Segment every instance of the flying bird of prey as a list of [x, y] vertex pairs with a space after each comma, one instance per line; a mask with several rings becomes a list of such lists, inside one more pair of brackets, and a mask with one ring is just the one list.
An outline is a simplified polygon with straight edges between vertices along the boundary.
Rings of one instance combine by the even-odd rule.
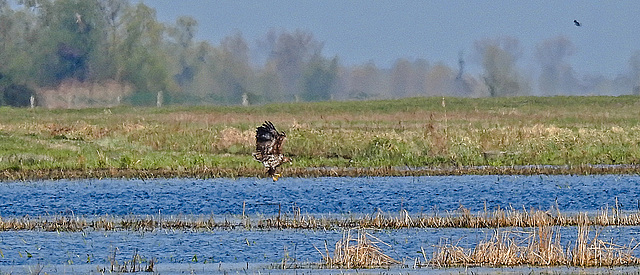
[[580, 27], [581, 25], [581, 23], [576, 20], [573, 21], [575, 25], [576, 26]]
[[257, 127], [256, 134], [256, 150], [253, 154], [253, 157], [258, 161], [262, 163], [267, 170], [267, 174], [272, 177], [273, 181], [277, 181], [280, 176], [281, 175], [276, 173], [276, 168], [282, 164], [287, 162], [291, 162], [290, 158], [283, 155], [282, 151], [282, 147], [286, 137], [285, 132], [278, 132], [272, 122], [268, 121], [265, 121], [262, 126]]

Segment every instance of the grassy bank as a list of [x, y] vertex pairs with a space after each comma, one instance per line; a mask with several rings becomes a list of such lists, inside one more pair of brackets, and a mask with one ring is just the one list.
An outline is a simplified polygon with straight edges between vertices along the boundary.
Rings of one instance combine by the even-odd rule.
[[[263, 176], [263, 167], [250, 156], [254, 146], [254, 128], [265, 120], [270, 120], [289, 136], [284, 151], [295, 159], [285, 170], [285, 176], [409, 174], [421, 171], [425, 174], [437, 174], [439, 167], [455, 175], [458, 167], [489, 166], [488, 169], [465, 168], [471, 173], [499, 173], [508, 171], [507, 167], [523, 165], [566, 165], [577, 173], [604, 172], [638, 172], [636, 165], [640, 157], [640, 97], [533, 97], [472, 99], [446, 98], [443, 107], [442, 98], [416, 98], [388, 101], [297, 103], [244, 107], [183, 107], [145, 108], [123, 107], [107, 109], [60, 110], [0, 108], [0, 174], [3, 179], [34, 178], [127, 176], [142, 177], [171, 176]], [[633, 166], [608, 170], [591, 166], [602, 164], [629, 164]]]

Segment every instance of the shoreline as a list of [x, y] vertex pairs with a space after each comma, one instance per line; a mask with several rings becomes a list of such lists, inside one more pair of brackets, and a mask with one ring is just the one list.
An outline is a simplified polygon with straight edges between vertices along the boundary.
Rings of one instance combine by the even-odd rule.
[[[457, 167], [373, 167], [369, 168], [339, 167], [286, 168], [279, 170], [283, 177], [391, 177], [414, 176], [451, 176], [474, 175], [594, 175], [623, 174], [627, 175], [640, 174], [640, 165], [578, 165], [574, 166], [529, 165], [525, 166], [479, 166]], [[229, 168], [205, 167], [203, 168], [191, 168], [177, 169], [167, 168], [145, 169], [117, 168], [82, 169], [7, 169], [0, 171], [0, 182], [29, 180], [95, 179], [110, 178], [145, 179], [160, 178], [235, 178], [248, 177], [267, 178], [263, 169], [247, 168]]]

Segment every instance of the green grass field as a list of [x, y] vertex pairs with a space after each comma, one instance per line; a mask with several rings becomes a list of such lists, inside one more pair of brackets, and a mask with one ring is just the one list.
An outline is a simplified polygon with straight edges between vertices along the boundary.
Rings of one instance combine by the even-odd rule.
[[287, 133], [288, 139], [283, 149], [295, 160], [284, 168], [292, 175], [304, 176], [307, 168], [376, 169], [381, 175], [390, 167], [428, 167], [449, 168], [477, 166], [506, 167], [521, 165], [559, 165], [638, 164], [640, 157], [640, 97], [625, 96], [621, 97], [526, 97], [504, 98], [445, 98], [422, 98], [382, 101], [295, 103], [245, 107], [181, 107], [147, 108], [123, 107], [104, 109], [60, 110], [0, 108], [0, 172], [4, 179], [46, 176], [55, 171], [62, 174], [69, 171], [76, 176], [104, 176], [96, 171], [129, 171], [134, 176], [143, 171], [149, 176], [197, 176], [203, 172], [213, 176], [263, 176], [262, 165], [252, 159], [255, 128], [267, 119]]

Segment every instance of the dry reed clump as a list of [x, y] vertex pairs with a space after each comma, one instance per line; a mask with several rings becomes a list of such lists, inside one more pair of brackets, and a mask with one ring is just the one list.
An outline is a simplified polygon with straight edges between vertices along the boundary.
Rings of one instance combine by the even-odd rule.
[[121, 129], [118, 129], [124, 133], [130, 133], [139, 131], [144, 130], [148, 128], [150, 128], [150, 126], [142, 124], [139, 122], [123, 122], [122, 124], [118, 126]]
[[112, 132], [107, 128], [89, 124], [83, 121], [79, 121], [71, 125], [63, 125], [56, 123], [51, 123], [46, 125], [49, 131], [50, 136], [56, 138], [60, 139], [79, 140], [93, 140], [98, 139], [110, 134]]
[[0, 230], [3, 231], [34, 230], [51, 231], [73, 231], [71, 232], [81, 231], [89, 227], [91, 223], [85, 219], [77, 216], [66, 216], [42, 218], [33, 219], [27, 216], [27, 217], [9, 219], [0, 217]]
[[[619, 245], [599, 239], [599, 234], [595, 234], [593, 238], [589, 240], [589, 228], [585, 225], [577, 226], [578, 234], [576, 243], [572, 248], [570, 243], [566, 249], [561, 245], [559, 229], [546, 225], [536, 227], [532, 233], [496, 230], [490, 240], [482, 241], [473, 249], [465, 249], [459, 246], [446, 243], [438, 245], [429, 264], [438, 267], [467, 266], [517, 266], [521, 265], [542, 266], [569, 266], [584, 267], [636, 265], [640, 264], [640, 258], [636, 257], [633, 252], [638, 246]], [[521, 234], [528, 234], [524, 238], [516, 236]]]
[[599, 239], [599, 232], [596, 232], [594, 237], [590, 241], [589, 237], [590, 231], [588, 226], [578, 226], [578, 235], [574, 249], [571, 252], [571, 256], [570, 261], [573, 266], [589, 267], [602, 266], [617, 266], [636, 265], [640, 264], [640, 258], [634, 256], [634, 251], [640, 244], [640, 243], [625, 245], [619, 245]]
[[[390, 246], [367, 232], [363, 229], [358, 229], [356, 239], [351, 235], [352, 229], [343, 232], [343, 238], [336, 243], [333, 258], [329, 254], [328, 248], [325, 247], [326, 255], [319, 251], [325, 261], [324, 266], [331, 268], [344, 268], [348, 269], [359, 268], [373, 268], [388, 267], [395, 264], [400, 264], [400, 262], [383, 253], [383, 252], [378, 246], [379, 243]], [[370, 238], [375, 240], [374, 242]]]
[[557, 127], [556, 125], [550, 125], [536, 124], [531, 127], [523, 127], [522, 132], [527, 134], [528, 137], [539, 137], [556, 138], [570, 136], [574, 133], [569, 129]]
[[218, 140], [213, 146], [218, 149], [226, 149], [232, 146], [242, 146], [251, 147], [252, 143], [255, 142], [254, 133], [253, 131], [241, 131], [238, 129], [232, 127], [228, 127], [220, 131], [217, 136]]

